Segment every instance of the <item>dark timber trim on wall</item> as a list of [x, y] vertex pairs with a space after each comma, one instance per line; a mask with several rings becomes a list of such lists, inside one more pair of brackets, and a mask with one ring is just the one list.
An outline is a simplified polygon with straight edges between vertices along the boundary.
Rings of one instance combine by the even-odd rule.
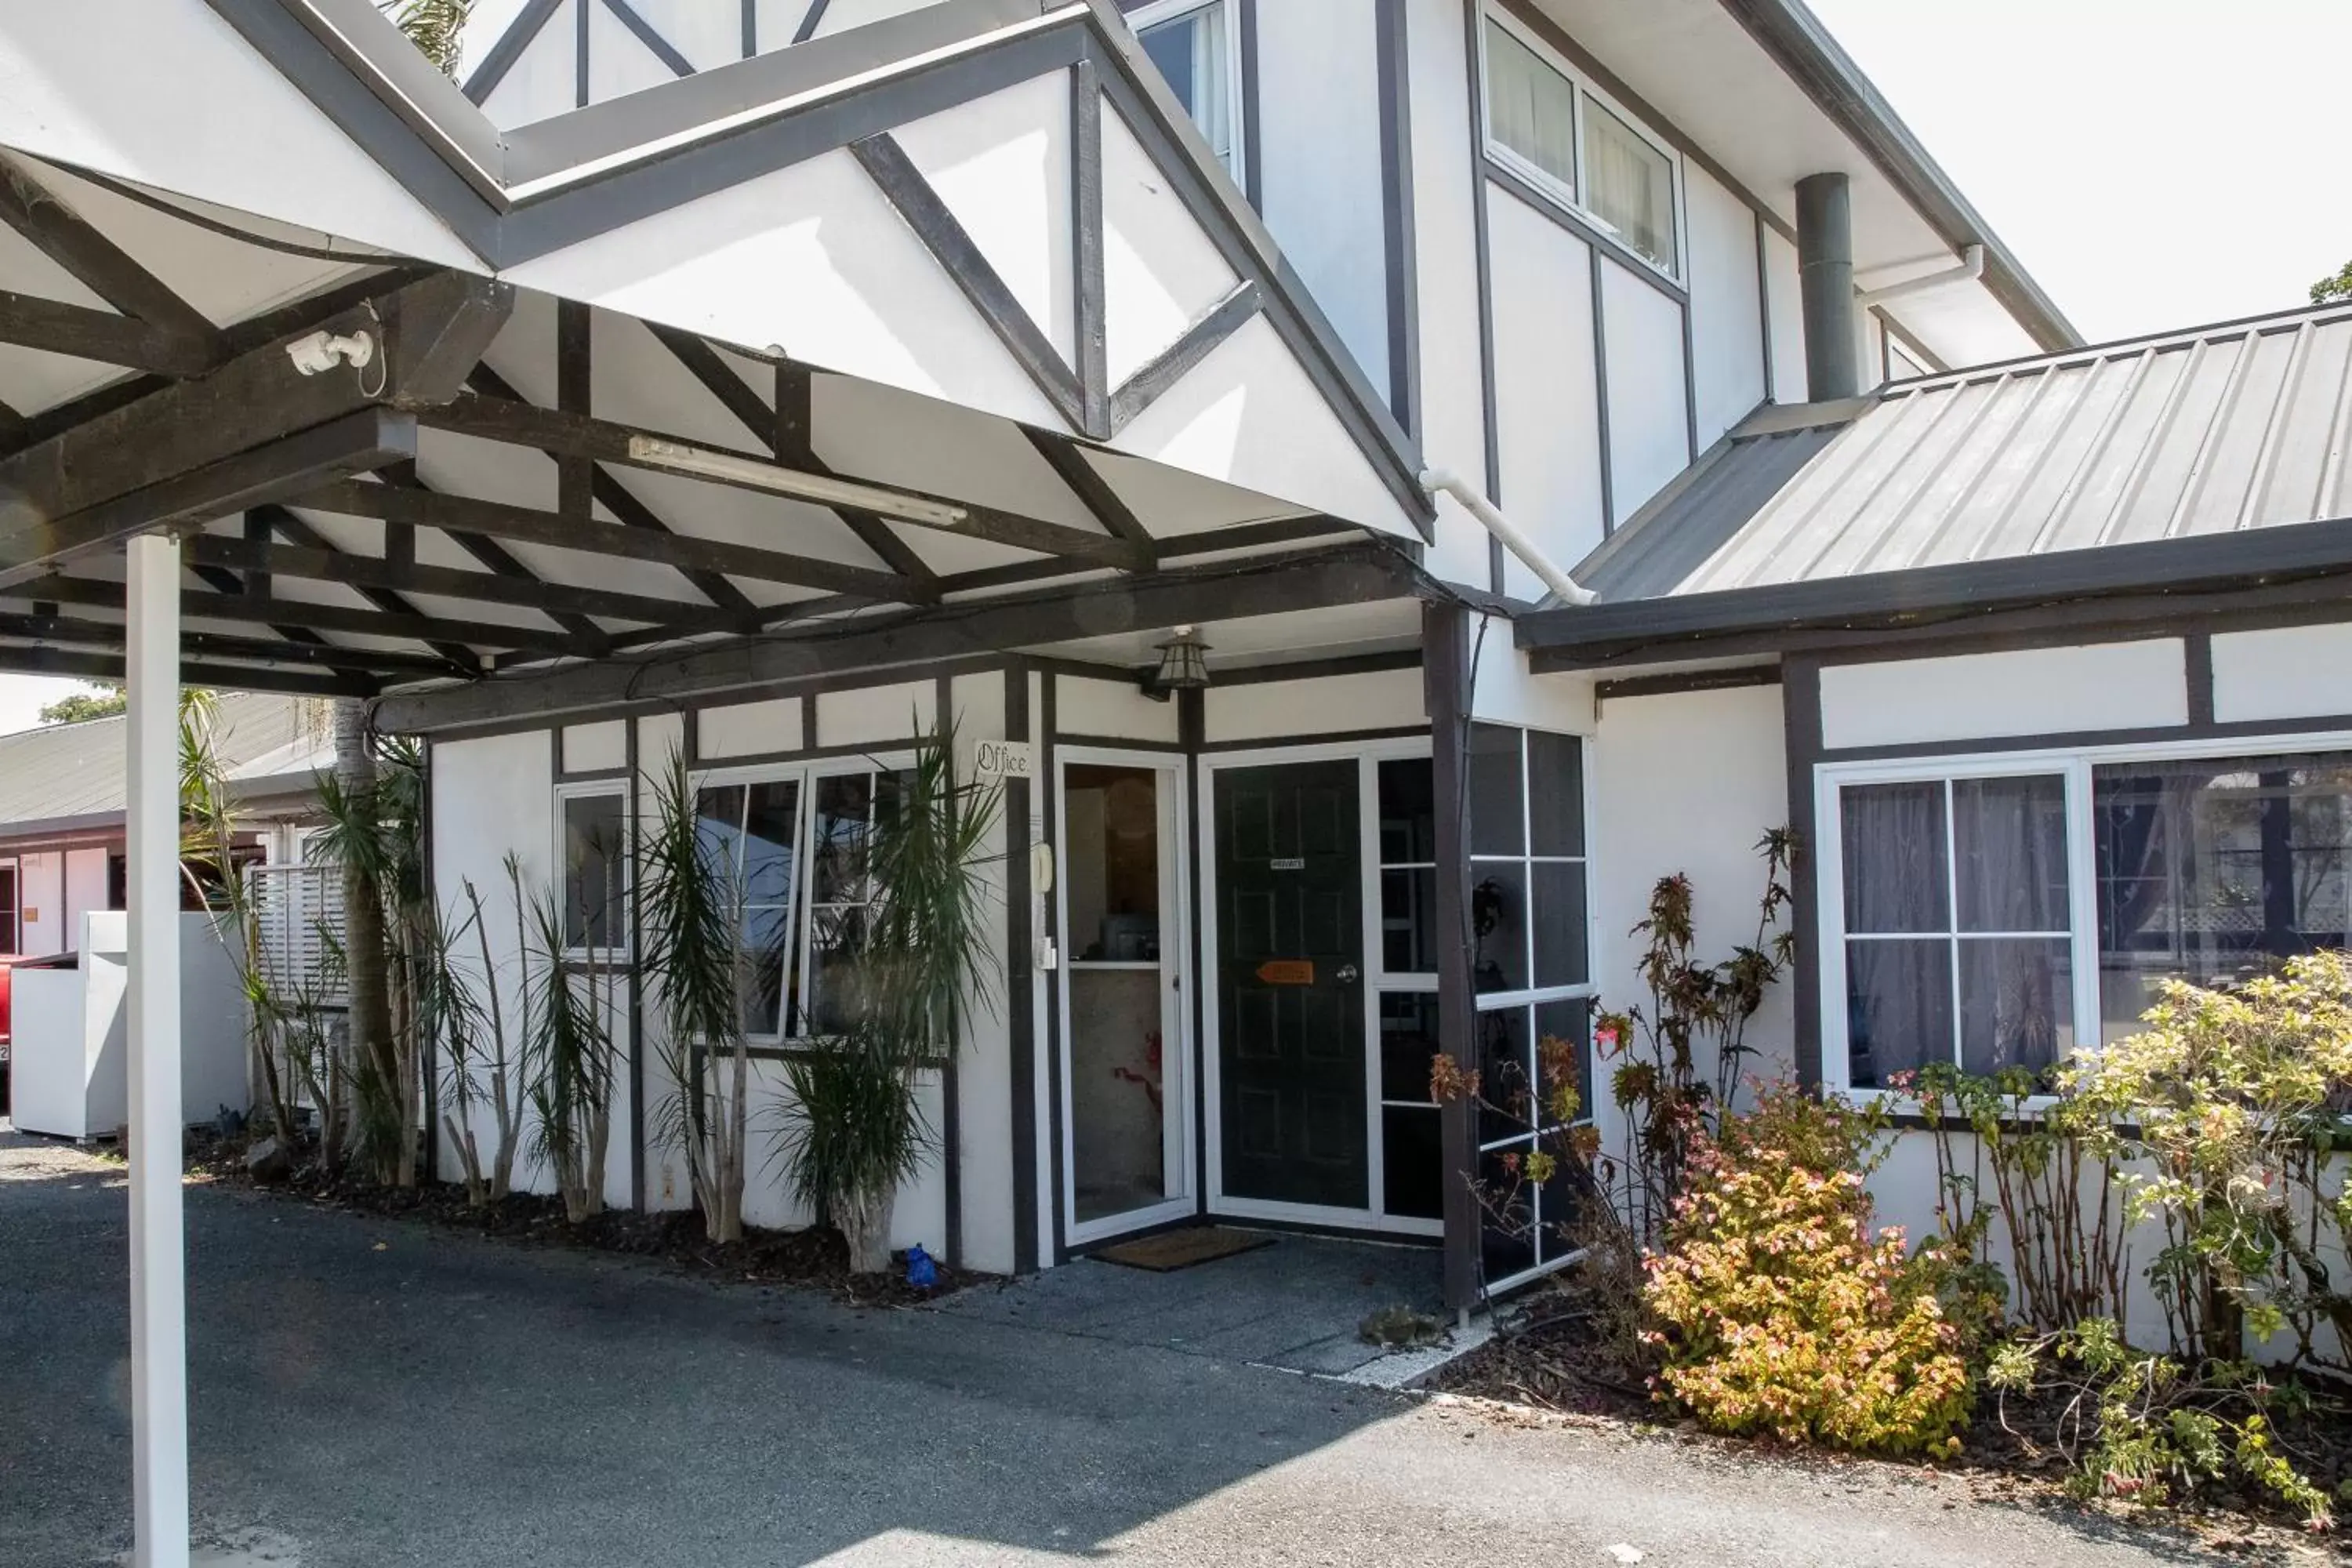
[[1068, 1258], [1066, 1222], [1068, 1173], [1066, 1169], [1063, 1000], [1069, 975], [1059, 917], [1062, 788], [1058, 758], [1057, 675], [1039, 671], [1037, 719], [1030, 736], [1038, 763], [1035, 786], [1042, 794], [1043, 842], [1056, 848], [1055, 888], [1041, 891], [1038, 926], [1043, 940], [1053, 944], [1062, 960], [1045, 980], [1045, 1132], [1049, 1172], [1047, 1205], [1051, 1219], [1047, 1253], [1056, 1265]]
[[[1039, 1267], [1037, 1066], [1032, 889], [1030, 870], [1032, 780], [1010, 778], [1004, 780], [1003, 811], [1005, 835], [1006, 953], [1006, 1008], [1011, 1065], [1012, 1177], [1014, 1272], [1031, 1273]], [[1016, 658], [1005, 671], [1005, 732], [1007, 739], [1031, 740], [1030, 671]]]
[[1404, 0], [1376, 0], [1377, 65], [1388, 313], [1388, 347], [1391, 408], [1406, 431], [1418, 438], [1423, 427], [1421, 383], [1417, 226], [1412, 176], [1409, 18]]
[[1801, 657], [1783, 661], [1782, 674], [1789, 823], [1797, 839], [1790, 921], [1793, 943], [1794, 1058], [1798, 1083], [1808, 1089], [1818, 1089], [1822, 1075], [1822, 1006], [1819, 928], [1818, 823], [1815, 818], [1814, 771], [1822, 752], [1822, 722], [1819, 661]]
[[[1457, 605], [1429, 605], [1423, 607], [1424, 702], [1432, 741], [1436, 877], [1433, 930], [1459, 933], [1458, 940], [1438, 941], [1439, 1050], [1467, 1071], [1476, 1065], [1476, 1003], [1470, 962], [1471, 904], [1466, 748], [1471, 720], [1473, 671], [1468, 612]], [[1465, 1096], [1441, 1105], [1444, 1300], [1449, 1310], [1466, 1315], [1481, 1294], [1480, 1239], [1482, 1210], [1474, 1190], [1478, 1157], [1475, 1105]]]

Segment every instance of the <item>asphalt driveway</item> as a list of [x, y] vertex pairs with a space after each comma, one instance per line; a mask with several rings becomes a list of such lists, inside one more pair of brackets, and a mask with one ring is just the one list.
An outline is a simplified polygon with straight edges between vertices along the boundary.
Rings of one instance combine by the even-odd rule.
[[[220, 1190], [189, 1193], [193, 1492], [215, 1561], [351, 1568], [606, 1568], [971, 1563], [1609, 1564], [1629, 1545], [1652, 1564], [2137, 1564], [2208, 1561], [2184, 1544], [2074, 1517], [1976, 1501], [1961, 1483], [1883, 1467], [1769, 1464], [1671, 1439], [1537, 1426], [1231, 1360], [967, 1312], [859, 1312], [802, 1295], [691, 1282], [628, 1262], [529, 1251]], [[6, 1135], [0, 1123], [0, 1565], [33, 1568], [108, 1563], [129, 1543], [124, 1191], [112, 1167]]]

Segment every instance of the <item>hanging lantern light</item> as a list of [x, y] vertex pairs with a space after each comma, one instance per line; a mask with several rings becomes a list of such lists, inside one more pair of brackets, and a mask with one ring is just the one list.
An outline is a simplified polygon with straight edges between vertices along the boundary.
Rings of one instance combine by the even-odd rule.
[[1150, 685], [1154, 695], [1180, 690], [1205, 689], [1211, 682], [1205, 657], [1210, 650], [1192, 626], [1176, 626], [1172, 640], [1158, 645], [1159, 663]]

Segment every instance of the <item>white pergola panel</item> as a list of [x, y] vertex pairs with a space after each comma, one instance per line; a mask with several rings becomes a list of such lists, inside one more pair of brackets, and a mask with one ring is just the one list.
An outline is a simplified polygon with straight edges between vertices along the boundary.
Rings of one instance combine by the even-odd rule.
[[347, 137], [202, 0], [76, 0], [75, 4], [0, 5], [0, 145], [238, 209], [329, 231], [357, 242], [449, 266], [479, 268], [480, 262], [394, 178]]
[[[1014, 428], [971, 411], [868, 382], [824, 377], [814, 390], [816, 449], [835, 469], [872, 480], [959, 496], [1099, 534], [1098, 522]], [[906, 439], [909, 431], [923, 432], [919, 440]]]
[[761, 176], [511, 268], [505, 275], [517, 285], [581, 300], [759, 350], [776, 348], [797, 360], [1052, 428], [1065, 427], [1060, 417], [847, 152], [835, 152]]
[[0, 344], [0, 399], [20, 414], [34, 414], [66, 402], [123, 377], [127, 373], [117, 367], [10, 344]]

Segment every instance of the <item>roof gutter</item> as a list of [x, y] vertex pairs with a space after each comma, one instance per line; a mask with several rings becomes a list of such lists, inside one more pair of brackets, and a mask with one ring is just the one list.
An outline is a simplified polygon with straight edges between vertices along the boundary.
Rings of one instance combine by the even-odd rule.
[[1979, 243], [1986, 250], [1983, 285], [2044, 350], [2054, 352], [2084, 346], [2081, 335], [2007, 248], [1843, 47], [1801, 0], [1719, 0], [1726, 9], [1858, 147], [1956, 254]]

